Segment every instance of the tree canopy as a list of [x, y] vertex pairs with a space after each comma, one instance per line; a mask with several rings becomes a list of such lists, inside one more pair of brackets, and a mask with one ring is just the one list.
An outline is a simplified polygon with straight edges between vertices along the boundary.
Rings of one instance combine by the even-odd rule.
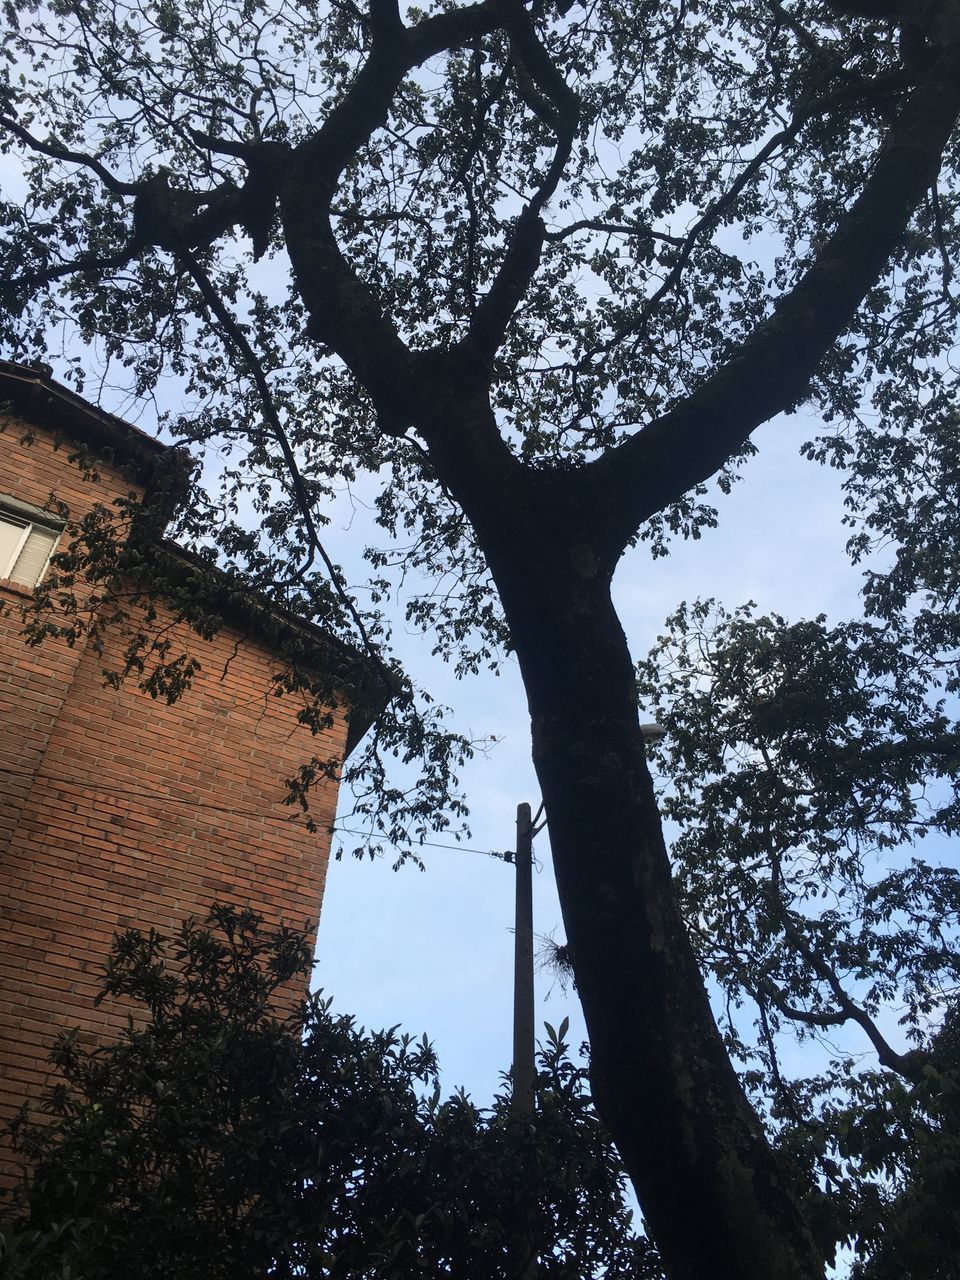
[[[3, 206], [3, 337], [12, 353], [33, 357], [69, 332], [149, 397], [167, 372], [182, 380], [185, 410], [169, 426], [202, 457], [226, 453], [220, 492], [199, 491], [178, 529], [233, 573], [384, 655], [387, 596], [406, 567], [429, 577], [408, 613], [464, 675], [512, 650], [522, 672], [572, 964], [590, 1035], [592, 1083], [670, 1277], [819, 1278], [838, 1238], [871, 1240], [861, 1167], [843, 1133], [879, 1113], [895, 1128], [902, 1090], [923, 1109], [936, 1025], [955, 990], [956, 872], [901, 855], [917, 834], [955, 829], [958, 435], [955, 375], [960, 10], [955, 0], [878, 3], [554, 3], [493, 0], [402, 11], [393, 0], [321, 3], [7, 2], [0, 118], [6, 150], [19, 156], [27, 198]], [[803, 405], [824, 423], [806, 452], [843, 471], [852, 553], [865, 568], [864, 618], [834, 625], [686, 607], [638, 680], [671, 729], [664, 810], [683, 825], [668, 854], [637, 715], [638, 678], [608, 591], [625, 550], [644, 542], [656, 556], [717, 520], [712, 497], [739, 476], [759, 424]], [[361, 803], [390, 836], [422, 833], [467, 745], [415, 714], [405, 688], [371, 744]], [[369, 549], [371, 609], [352, 598], [321, 544], [324, 504], [338, 478], [372, 477], [382, 543]], [[842, 1055], [818, 1082], [785, 1081], [774, 1042], [782, 1025], [810, 1034], [856, 1026], [879, 1064], [849, 1085]], [[717, 1026], [703, 982], [709, 972], [730, 1001], [749, 1000], [758, 1035], [747, 1044], [743, 1021]], [[385, 779], [381, 748], [425, 761], [414, 798]], [[118, 563], [86, 541], [87, 568], [106, 584]], [[60, 348], [78, 386], [89, 377], [87, 348]], [[303, 800], [323, 761], [311, 762], [293, 789]], [[766, 1094], [758, 1113], [743, 1088]]]
[[543, 1277], [660, 1276], [655, 1251], [631, 1230], [622, 1167], [589, 1101], [584, 1069], [571, 1062], [561, 1029], [550, 1029], [541, 1057], [535, 1122], [513, 1110], [507, 1089], [483, 1112], [461, 1093], [442, 1100], [432, 1047], [394, 1029], [368, 1034], [318, 996], [281, 1019], [276, 1002], [291, 1004], [290, 982], [305, 982], [311, 963], [302, 935], [266, 928], [254, 912], [220, 906], [206, 922], [188, 921], [174, 938], [132, 929], [116, 938], [102, 994], [123, 1000], [135, 1016], [123, 1036], [92, 1051], [68, 1035], [54, 1051], [61, 1078], [48, 1097], [46, 1123], [24, 1116], [14, 1130], [18, 1146], [32, 1162], [0, 1235], [0, 1268], [9, 1280], [177, 1276], [178, 1280], [361, 1277], [371, 1279], [524, 1274], [534, 1254]]

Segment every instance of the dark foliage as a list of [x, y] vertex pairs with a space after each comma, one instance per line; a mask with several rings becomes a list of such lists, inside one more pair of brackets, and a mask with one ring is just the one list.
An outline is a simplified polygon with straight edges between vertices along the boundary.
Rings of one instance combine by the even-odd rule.
[[32, 1166], [3, 1229], [0, 1269], [9, 1280], [114, 1280], [123, 1275], [145, 1280], [263, 1280], [266, 1276], [400, 1280], [416, 1277], [521, 1275], [535, 1251], [545, 1278], [659, 1276], [655, 1253], [633, 1233], [623, 1199], [624, 1173], [591, 1106], [583, 1070], [571, 1062], [561, 1034], [550, 1029], [541, 1055], [537, 1112], [531, 1121], [513, 1113], [507, 1088], [483, 1111], [461, 1093], [442, 1101], [431, 1045], [391, 1030], [369, 1035], [317, 996], [283, 1019], [275, 1013], [310, 971], [302, 937], [264, 928], [254, 913], [219, 907], [204, 926], [188, 921], [174, 939], [129, 930], [115, 941], [103, 993], [131, 1008], [131, 1026], [118, 1040], [90, 1052], [67, 1037], [53, 1058], [63, 1078], [48, 1098], [49, 1124], [19, 1120], [15, 1142]]

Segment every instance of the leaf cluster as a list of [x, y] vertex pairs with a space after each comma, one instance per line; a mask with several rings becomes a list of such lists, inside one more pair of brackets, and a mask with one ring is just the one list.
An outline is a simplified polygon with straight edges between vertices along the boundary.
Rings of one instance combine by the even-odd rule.
[[369, 1035], [318, 996], [297, 1008], [297, 992], [310, 966], [302, 935], [269, 929], [251, 912], [216, 906], [205, 924], [189, 920], [174, 938], [132, 930], [116, 938], [103, 992], [130, 1010], [130, 1024], [119, 1040], [88, 1050], [72, 1035], [58, 1045], [54, 1060], [63, 1080], [48, 1096], [44, 1123], [20, 1117], [13, 1136], [32, 1169], [19, 1188], [2, 1236], [2, 1272], [8, 1277], [106, 1277], [255, 1278], [273, 1276], [402, 1278], [510, 1274], [536, 1251], [544, 1277], [660, 1275], [655, 1253], [631, 1231], [621, 1167], [590, 1103], [584, 1069], [571, 1062], [561, 1027], [541, 1050], [536, 1116], [517, 1116], [505, 1088], [485, 1111], [460, 1092], [442, 1100], [433, 1048], [393, 1029]]

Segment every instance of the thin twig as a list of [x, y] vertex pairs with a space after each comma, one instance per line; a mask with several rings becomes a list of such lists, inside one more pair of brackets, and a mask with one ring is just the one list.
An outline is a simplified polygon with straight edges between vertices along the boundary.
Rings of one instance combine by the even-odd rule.
[[930, 191], [930, 203], [934, 218], [934, 239], [941, 257], [943, 267], [942, 282], [942, 295], [948, 301], [953, 302], [949, 292], [949, 287], [954, 277], [954, 269], [951, 261], [946, 243], [943, 222], [943, 211], [937, 184], [935, 182]]
[[265, 415], [287, 465], [297, 504], [305, 521], [311, 548], [311, 557], [294, 575], [301, 577], [311, 566], [314, 552], [322, 559], [334, 588], [357, 628], [366, 649], [384, 671], [388, 670], [370, 638], [358, 609], [344, 587], [340, 575], [319, 538], [312, 512], [310, 499], [294, 453], [276, 407], [262, 363], [237, 322], [228, 310], [209, 277], [193, 254], [187, 250], [180, 250], [177, 255], [198, 287], [202, 297], [230, 341], [237, 349], [257, 389]]
[[136, 196], [140, 189], [137, 185], [122, 181], [109, 172], [103, 164], [94, 157], [69, 149], [57, 142], [39, 140], [13, 118], [4, 113], [0, 115], [0, 126], [12, 133], [32, 150], [58, 160], [86, 167], [93, 171], [110, 191], [117, 195]]

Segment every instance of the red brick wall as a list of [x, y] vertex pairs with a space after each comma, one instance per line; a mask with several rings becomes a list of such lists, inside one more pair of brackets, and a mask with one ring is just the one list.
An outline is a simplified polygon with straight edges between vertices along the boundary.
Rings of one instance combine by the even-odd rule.
[[[19, 623], [7, 613], [0, 617], [0, 760], [6, 831], [0, 835], [0, 1124], [26, 1099], [35, 1098], [48, 1080], [47, 1053], [58, 1032], [77, 1025], [92, 1037], [123, 1024], [124, 1014], [92, 1004], [111, 939], [117, 930], [134, 925], [170, 931], [187, 915], [204, 915], [213, 901], [253, 906], [270, 920], [316, 932], [329, 848], [325, 828], [333, 819], [337, 789], [331, 783], [315, 797], [312, 811], [320, 832], [311, 836], [283, 800], [285, 779], [309, 756], [340, 757], [347, 729], [342, 715], [319, 739], [296, 727], [294, 696], [272, 697], [270, 679], [278, 663], [259, 639], [228, 626], [209, 643], [183, 629], [183, 644], [202, 664], [190, 690], [173, 706], [152, 699], [129, 682], [118, 691], [104, 686], [101, 669], [117, 665], [123, 639], [113, 634], [103, 655], [50, 643], [29, 651], [18, 637]], [[35, 444], [23, 454], [23, 471], [0, 475], [0, 492], [42, 504], [51, 489], [73, 506], [96, 499], [61, 455]], [[0, 436], [5, 463], [10, 463], [11, 432]], [[0, 598], [14, 599], [14, 593], [0, 584]], [[121, 482], [114, 473], [98, 490]]]
[[[27, 648], [20, 637], [19, 610], [28, 595], [21, 586], [0, 580], [0, 803], [0, 851], [4, 848], [16, 827], [21, 806], [34, 771], [43, 755], [48, 737], [81, 656], [81, 650], [68, 648], [66, 644], [46, 645], [42, 650]], [[68, 505], [71, 519], [79, 519], [96, 505], [112, 506], [114, 500], [137, 490], [115, 468], [104, 465], [98, 470], [99, 480], [85, 479], [77, 466], [69, 462], [70, 446], [57, 447], [50, 432], [38, 431], [4, 415], [0, 417], [0, 493], [43, 508], [52, 495]], [[24, 443], [22, 437], [29, 431], [32, 443]], [[81, 586], [76, 593], [81, 600], [85, 595]]]

